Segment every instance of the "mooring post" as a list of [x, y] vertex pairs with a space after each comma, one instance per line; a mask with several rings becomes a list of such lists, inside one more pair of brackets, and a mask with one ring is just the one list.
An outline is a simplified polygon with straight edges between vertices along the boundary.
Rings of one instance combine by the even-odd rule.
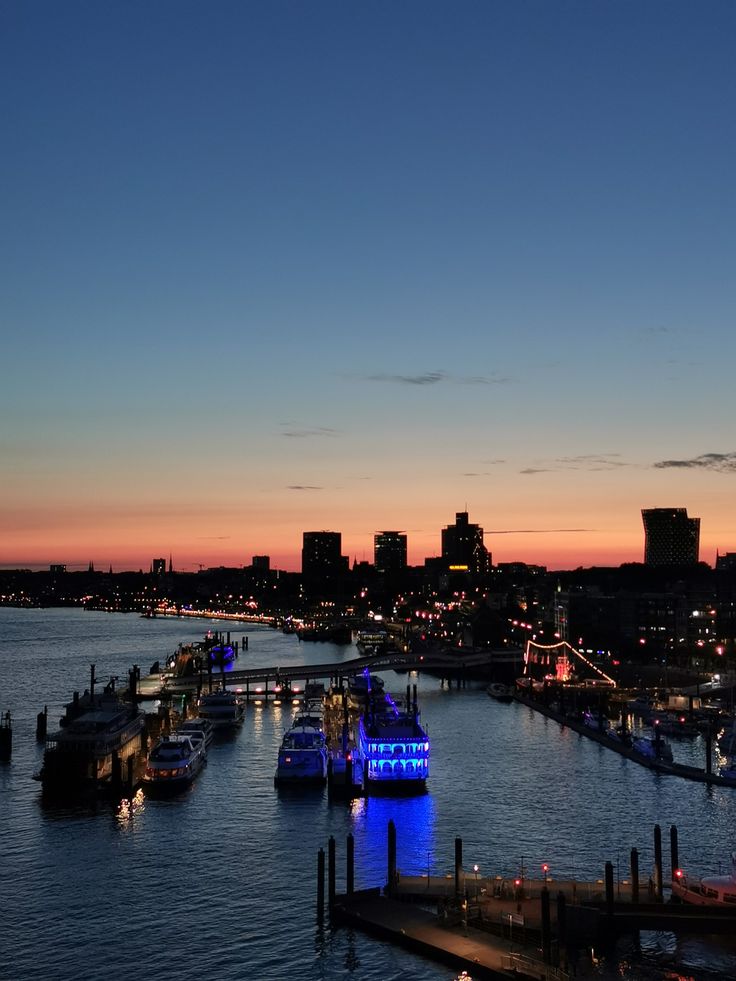
[[631, 900], [633, 904], [639, 904], [639, 861], [638, 850], [632, 847], [630, 857], [630, 864], [632, 891]]
[[559, 891], [557, 895], [557, 922], [558, 958], [559, 964], [562, 965], [566, 962], [567, 956], [567, 925], [566, 898], [563, 892]]
[[459, 897], [461, 891], [460, 888], [460, 877], [463, 861], [463, 847], [462, 838], [456, 836], [455, 841], [455, 896]]
[[331, 914], [335, 904], [336, 890], [336, 849], [334, 836], [330, 836], [328, 843], [328, 907]]
[[391, 818], [388, 823], [387, 841], [388, 855], [387, 872], [388, 876], [387, 889], [387, 893], [390, 897], [394, 892], [396, 881], [396, 849], [397, 845], [396, 828], [394, 821]]
[[544, 886], [541, 891], [540, 897], [541, 905], [541, 937], [543, 961], [547, 965], [551, 964], [551, 932], [550, 901], [548, 888]]
[[318, 852], [317, 889], [317, 917], [320, 924], [324, 918], [325, 882], [325, 856], [324, 849], [320, 848]]
[[662, 838], [660, 824], [654, 825], [654, 883], [656, 900], [661, 901], [663, 897], [662, 849]]
[[605, 890], [606, 912], [609, 917], [613, 914], [614, 898], [614, 880], [613, 865], [610, 861], [605, 863]]
[[352, 895], [354, 891], [354, 836], [350, 832], [347, 837], [346, 879], [346, 891], [348, 895]]
[[345, 759], [345, 782], [348, 799], [353, 798], [353, 764], [352, 755], [348, 753]]
[[46, 705], [43, 710], [37, 714], [36, 737], [37, 741], [42, 742], [46, 741], [47, 727], [47, 718], [48, 710]]
[[246, 634], [243, 639], [243, 649], [247, 651], [248, 649], [248, 637]]
[[670, 829], [670, 846], [671, 868], [671, 881], [674, 881], [676, 877], [676, 873], [679, 868], [679, 857], [678, 834], [677, 826], [672, 825]]
[[12, 754], [12, 736], [11, 715], [10, 711], [6, 711], [0, 719], [0, 761], [7, 762], [11, 760]]

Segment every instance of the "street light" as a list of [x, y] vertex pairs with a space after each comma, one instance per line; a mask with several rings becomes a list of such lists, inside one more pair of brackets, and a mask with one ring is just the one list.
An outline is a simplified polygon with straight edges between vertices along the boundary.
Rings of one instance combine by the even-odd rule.
[[476, 902], [477, 901], [479, 892], [479, 887], [478, 889], [479, 884], [478, 880], [479, 872], [479, 867], [476, 863], [473, 867], [475, 878], [475, 886], [476, 884], [475, 893]]

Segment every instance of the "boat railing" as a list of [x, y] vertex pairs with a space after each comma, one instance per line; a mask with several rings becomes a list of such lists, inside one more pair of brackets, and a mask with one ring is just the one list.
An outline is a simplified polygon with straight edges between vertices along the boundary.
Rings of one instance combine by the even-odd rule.
[[523, 975], [527, 977], [540, 979], [540, 981], [569, 981], [569, 974], [561, 969], [545, 964], [541, 961], [524, 954], [513, 952], [502, 956], [502, 967], [506, 970]]

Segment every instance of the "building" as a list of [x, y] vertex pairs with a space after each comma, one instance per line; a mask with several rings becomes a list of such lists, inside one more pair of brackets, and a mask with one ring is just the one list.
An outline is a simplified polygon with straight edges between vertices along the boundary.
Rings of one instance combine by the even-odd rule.
[[700, 518], [689, 518], [685, 508], [654, 508], [641, 510], [645, 533], [645, 546], [644, 563], [649, 566], [692, 565], [698, 562], [699, 552]]
[[390, 574], [402, 572], [407, 566], [407, 535], [397, 531], [384, 531], [374, 534], [374, 562], [377, 572], [384, 574]]
[[305, 592], [309, 594], [331, 595], [340, 591], [349, 568], [348, 557], [341, 554], [341, 533], [329, 531], [303, 532], [302, 565], [302, 576]]
[[52, 575], [56, 575], [66, 573], [67, 569], [66, 564], [51, 564], [49, 570]]
[[166, 572], [166, 568], [167, 566], [165, 558], [154, 558], [151, 563], [151, 572], [155, 575], [164, 575]]
[[266, 555], [254, 555], [252, 558], [252, 568], [262, 571], [270, 571], [270, 556]]
[[470, 523], [468, 512], [458, 512], [456, 516], [455, 524], [446, 526], [442, 531], [442, 560], [446, 571], [466, 573], [475, 576], [482, 576], [488, 574], [491, 558], [483, 542], [484, 531], [479, 525]]

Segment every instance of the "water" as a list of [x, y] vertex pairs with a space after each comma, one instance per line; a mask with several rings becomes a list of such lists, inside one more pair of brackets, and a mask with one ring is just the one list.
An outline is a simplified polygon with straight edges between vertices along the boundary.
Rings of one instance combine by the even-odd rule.
[[[669, 824], [679, 826], [681, 864], [692, 871], [713, 872], [729, 859], [736, 819], [736, 791], [657, 776], [520, 705], [502, 705], [488, 698], [483, 689], [447, 690], [435, 678], [416, 677], [423, 720], [433, 740], [429, 794], [417, 798], [360, 800], [349, 806], [329, 803], [325, 791], [281, 794], [272, 786], [278, 747], [293, 711], [291, 706], [249, 706], [241, 733], [211, 750], [209, 764], [184, 797], [145, 801], [126, 818], [107, 805], [92, 809], [43, 807], [33, 773], [41, 764], [42, 749], [35, 742], [36, 713], [48, 704], [52, 730], [73, 690], [87, 688], [92, 661], [102, 683], [137, 663], [145, 671], [184, 641], [200, 639], [209, 625], [249, 635], [250, 645], [238, 664], [280, 665], [348, 660], [355, 650], [326, 644], [307, 644], [264, 627], [59, 610], [0, 610], [0, 711], [12, 710], [14, 730], [12, 763], [0, 765], [0, 977], [5, 981], [93, 981], [133, 974], [157, 981], [303, 978], [312, 981], [412, 978], [451, 981], [448, 969], [352, 931], [317, 929], [315, 911], [317, 850], [336, 836], [339, 889], [344, 885], [345, 836], [355, 834], [357, 888], [377, 885], [385, 881], [387, 820], [393, 817], [398, 829], [398, 866], [405, 874], [443, 874], [452, 870], [455, 835], [463, 836], [465, 867], [479, 866], [481, 875], [516, 876], [522, 860], [528, 875], [537, 876], [546, 862], [553, 878], [599, 879], [608, 860], [626, 877], [630, 848], [639, 848], [642, 875], [653, 867], [652, 825], [662, 824], [666, 848]], [[671, 971], [701, 980], [736, 977], [736, 948], [724, 941], [680, 940], [666, 934], [643, 936], [641, 954], [626, 941], [594, 971], [600, 978], [661, 979]], [[701, 743], [678, 744], [675, 758], [702, 761]], [[387, 689], [402, 693], [408, 677], [384, 672]]]

